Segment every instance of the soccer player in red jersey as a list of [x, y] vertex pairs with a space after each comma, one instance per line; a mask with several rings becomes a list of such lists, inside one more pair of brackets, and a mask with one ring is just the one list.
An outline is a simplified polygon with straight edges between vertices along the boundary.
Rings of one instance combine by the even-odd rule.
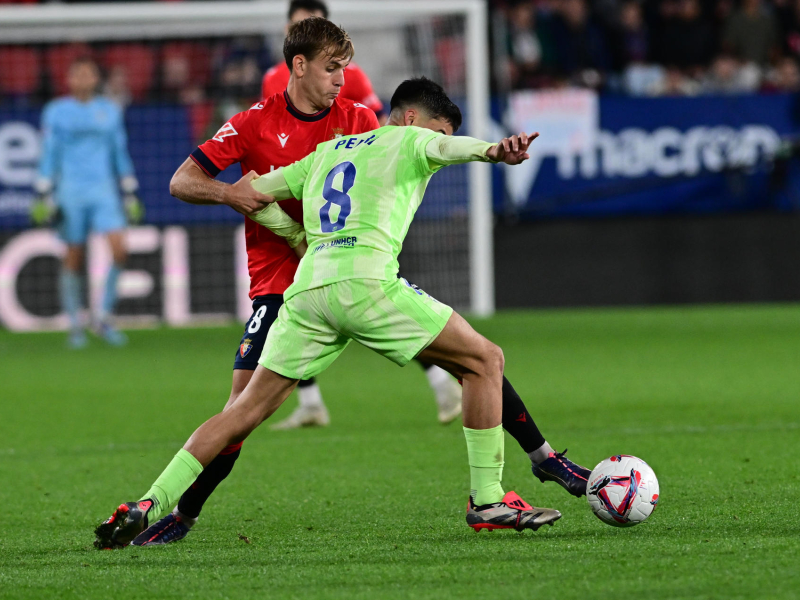
[[[311, 380], [301, 382], [297, 389], [301, 405], [289, 417], [271, 426], [274, 430], [295, 428], [308, 425], [327, 425], [329, 418], [319, 388]], [[461, 391], [451, 376], [436, 366], [418, 361], [424, 368], [430, 385], [436, 396], [440, 421], [446, 424], [460, 415]], [[351, 61], [347, 66], [344, 73], [345, 81], [341, 88], [339, 97], [348, 99], [371, 109], [376, 115], [380, 125], [384, 125], [387, 117], [383, 112], [383, 105], [373, 90], [371, 83], [364, 72]], [[289, 4], [287, 30], [295, 23], [313, 17], [328, 18], [329, 14], [326, 4], [320, 0], [292, 0]], [[271, 68], [265, 75], [262, 82], [262, 98], [265, 99], [284, 92], [290, 79], [290, 71], [286, 62], [282, 62]], [[250, 369], [255, 369], [258, 356], [255, 352]], [[308, 148], [307, 154], [314, 150], [313, 146]]]
[[[293, 72], [286, 89], [252, 106], [223, 125], [213, 138], [200, 145], [177, 170], [170, 184], [170, 193], [191, 204], [225, 204], [245, 215], [253, 215], [265, 207], [269, 198], [255, 191], [250, 184], [253, 174], [264, 174], [303, 158], [321, 143], [342, 135], [358, 134], [378, 128], [377, 116], [371, 109], [339, 97], [345, 71], [353, 52], [352, 43], [344, 31], [324, 18], [310, 18], [292, 27], [284, 45], [284, 57], [292, 64]], [[235, 401], [252, 377], [269, 329], [283, 303], [283, 293], [292, 282], [304, 248], [292, 249], [285, 240], [250, 219], [245, 219], [245, 233], [254, 312], [248, 321], [235, 357], [232, 388], [226, 407]], [[162, 519], [136, 539], [136, 545], [166, 543], [182, 539], [197, 519], [203, 505], [219, 483], [227, 477], [239, 455], [241, 443], [226, 448], [205, 469], [180, 500], [175, 512]], [[327, 424], [328, 417], [317, 384], [311, 379], [299, 389], [301, 413], [307, 404], [316, 405], [316, 417], [312, 424]], [[448, 421], [460, 415], [461, 401], [460, 389], [454, 379], [437, 367], [430, 366], [426, 371], [444, 375], [448, 386], [456, 388], [455, 405], [446, 416]], [[244, 177], [231, 186], [214, 180], [219, 173], [235, 162], [240, 162]], [[295, 200], [280, 202], [283, 209], [296, 220], [302, 221], [302, 204]], [[443, 413], [437, 392], [441, 421]]]
[[[384, 113], [382, 102], [375, 93], [368, 77], [355, 63], [349, 62], [345, 72], [346, 83], [342, 86], [341, 97], [352, 100], [369, 108], [375, 112], [378, 118], [380, 125], [384, 125], [387, 117]], [[328, 9], [325, 3], [319, 0], [293, 0], [290, 4], [288, 12], [289, 21], [287, 28], [296, 22], [312, 17], [328, 18]], [[289, 68], [284, 61], [267, 70], [262, 81], [262, 100], [286, 89], [290, 76]]]

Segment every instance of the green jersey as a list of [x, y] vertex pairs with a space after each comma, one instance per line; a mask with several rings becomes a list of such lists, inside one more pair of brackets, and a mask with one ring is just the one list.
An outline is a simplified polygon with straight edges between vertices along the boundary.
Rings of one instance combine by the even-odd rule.
[[432, 175], [445, 165], [478, 160], [488, 161], [484, 153], [492, 144], [465, 137], [454, 138], [425, 128], [388, 126], [364, 134], [343, 137], [320, 144], [313, 153], [302, 160], [253, 182], [254, 188], [265, 193], [274, 193], [277, 173], [282, 173], [288, 193], [303, 201], [303, 222], [309, 249], [298, 267], [294, 282], [284, 294], [285, 300], [302, 291], [349, 279], [395, 280], [399, 271], [398, 258], [405, 237]]

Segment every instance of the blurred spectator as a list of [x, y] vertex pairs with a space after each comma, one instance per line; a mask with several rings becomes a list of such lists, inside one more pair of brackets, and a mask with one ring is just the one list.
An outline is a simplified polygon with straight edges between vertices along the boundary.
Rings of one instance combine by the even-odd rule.
[[683, 71], [675, 67], [669, 67], [664, 72], [663, 77], [653, 90], [653, 95], [664, 96], [690, 96], [697, 95], [701, 90], [700, 84], [690, 77], [686, 76]]
[[153, 77], [156, 67], [156, 57], [152, 48], [146, 44], [138, 43], [122, 43], [107, 46], [103, 51], [103, 65], [109, 72], [114, 72], [117, 79], [116, 84], [120, 84], [122, 79], [124, 79], [127, 90], [135, 101], [142, 101], [146, 99], [153, 85]]
[[719, 94], [728, 94], [751, 93], [758, 90], [760, 83], [760, 70], [754, 63], [747, 63], [743, 65], [732, 56], [727, 54], [722, 54], [716, 58], [702, 84], [701, 89], [702, 93]]
[[796, 60], [792, 57], [783, 57], [777, 64], [767, 75], [765, 83], [762, 91], [783, 92], [796, 92], [800, 91], [800, 69]]
[[218, 86], [216, 91], [218, 99], [225, 102], [235, 98], [236, 105], [242, 107], [227, 115], [226, 120], [235, 114], [250, 106], [259, 99], [260, 91], [261, 71], [256, 60], [249, 56], [239, 56], [231, 59], [225, 64], [220, 73]]
[[649, 65], [634, 63], [626, 68], [623, 74], [622, 83], [622, 88], [625, 93], [635, 96], [651, 96], [658, 95], [663, 86], [663, 81], [666, 75], [663, 67], [659, 65]]
[[180, 104], [196, 104], [204, 101], [206, 95], [205, 88], [208, 82], [210, 74], [210, 53], [207, 47], [199, 43], [193, 42], [173, 42], [165, 45], [162, 50], [161, 79], [162, 94], [165, 99]]
[[662, 20], [654, 51], [654, 58], [659, 63], [684, 69], [691, 68], [696, 71], [698, 67], [709, 64], [714, 51], [714, 38], [712, 25], [703, 18], [699, 0], [667, 0], [661, 3], [661, 14]]
[[562, 0], [560, 15], [553, 22], [553, 34], [558, 70], [569, 77], [576, 83], [590, 87], [598, 87], [602, 82], [602, 74], [610, 69], [610, 59], [604, 36], [598, 25], [591, 20], [588, 6], [585, 0]]
[[511, 7], [508, 13], [508, 29], [507, 42], [508, 64], [508, 74], [512, 88], [530, 87], [533, 83], [542, 60], [542, 45], [536, 31], [536, 24], [535, 7], [533, 1], [523, 1]]
[[636, 0], [628, 0], [620, 6], [618, 30], [613, 37], [616, 43], [614, 47], [615, 64], [619, 70], [633, 63], [637, 64], [646, 62], [649, 57], [650, 36], [645, 24], [641, 4]]
[[778, 34], [777, 22], [771, 11], [762, 5], [762, 0], [743, 0], [740, 8], [732, 14], [725, 24], [722, 41], [723, 49], [731, 53], [741, 61], [764, 65], [775, 55], [777, 50]]

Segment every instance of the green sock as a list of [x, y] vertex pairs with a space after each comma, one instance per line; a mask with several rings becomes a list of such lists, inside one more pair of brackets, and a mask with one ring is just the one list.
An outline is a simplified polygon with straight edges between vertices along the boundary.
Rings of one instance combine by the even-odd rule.
[[501, 485], [502, 474], [504, 463], [504, 434], [502, 424], [490, 429], [477, 430], [464, 427], [470, 468], [471, 490], [471, 496], [476, 506], [500, 502], [505, 495]]
[[148, 492], [140, 500], [150, 499], [154, 501], [154, 505], [148, 513], [148, 524], [151, 525], [164, 515], [178, 501], [180, 497], [196, 479], [204, 469], [201, 463], [190, 453], [182, 448], [175, 456], [167, 467], [153, 484]]

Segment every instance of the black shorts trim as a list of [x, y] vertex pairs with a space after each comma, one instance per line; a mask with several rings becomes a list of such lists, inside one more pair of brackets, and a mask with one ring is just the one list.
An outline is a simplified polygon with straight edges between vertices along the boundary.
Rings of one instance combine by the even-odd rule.
[[233, 369], [248, 370], [255, 370], [264, 347], [268, 332], [277, 317], [280, 308], [283, 304], [283, 294], [269, 294], [268, 295], [258, 296], [253, 300], [253, 313], [245, 325], [244, 332], [236, 352]]

